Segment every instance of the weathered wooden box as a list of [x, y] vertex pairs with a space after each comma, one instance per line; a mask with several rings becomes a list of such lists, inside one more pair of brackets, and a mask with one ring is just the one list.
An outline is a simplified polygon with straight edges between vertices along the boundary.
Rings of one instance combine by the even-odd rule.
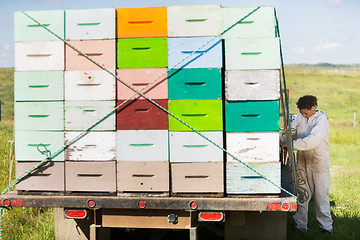
[[101, 192], [116, 193], [116, 161], [86, 162], [81, 162], [65, 161], [65, 190], [68, 192]]
[[[64, 168], [64, 162], [48, 162], [36, 170], [31, 174], [19, 182], [16, 186], [16, 190], [21, 191], [65, 191]], [[41, 162], [16, 162], [16, 177], [18, 177]]]
[[280, 97], [280, 70], [230, 70], [225, 72], [225, 98], [227, 101], [246, 100], [278, 100]]
[[[256, 163], [267, 162], [279, 162], [279, 132], [226, 132], [226, 139], [227, 151], [243, 162], [252, 162]], [[228, 155], [227, 155], [227, 162], [239, 162]]]
[[[94, 126], [91, 130], [100, 131], [104, 131], [115, 130], [115, 110], [114, 112], [115, 105], [115, 101], [65, 101], [65, 130], [73, 131], [86, 130], [93, 126]], [[107, 119], [103, 117], [108, 116]], [[97, 123], [98, 123], [95, 127], [94, 125]]]
[[121, 193], [148, 192], [168, 193], [170, 189], [169, 188], [169, 161], [117, 161], [117, 191]]
[[[116, 160], [116, 131], [110, 131], [108, 132], [89, 132], [85, 134], [82, 132], [65, 132], [65, 144], [69, 145], [65, 151], [65, 160], [76, 161], [105, 161]], [[80, 139], [79, 136], [83, 136]], [[70, 145], [68, 144], [73, 143]]]
[[171, 173], [172, 193], [213, 193], [220, 194], [224, 192], [223, 169], [223, 162], [213, 162], [209, 163], [201, 162], [197, 162], [193, 163], [171, 163]]
[[271, 181], [278, 186], [281, 186], [281, 167], [280, 162], [274, 163], [247, 163], [250, 167], [254, 169], [262, 175], [262, 177], [240, 163], [231, 162], [226, 164], [226, 190], [227, 194], [278, 194], [281, 192], [280, 189], [269, 182], [263, 177], [265, 177]]
[[201, 36], [216, 36], [220, 34], [221, 16], [221, 9], [219, 5], [201, 5], [196, 6], [169, 6], [167, 9], [168, 17], [168, 33], [169, 37]]

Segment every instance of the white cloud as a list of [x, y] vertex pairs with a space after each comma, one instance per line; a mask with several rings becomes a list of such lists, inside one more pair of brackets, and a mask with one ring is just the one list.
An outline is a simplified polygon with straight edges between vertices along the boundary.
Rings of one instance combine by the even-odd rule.
[[344, 0], [328, 0], [328, 6], [333, 7], [339, 7], [343, 5], [344, 4]]
[[291, 51], [297, 54], [302, 54], [306, 53], [306, 48], [302, 46], [297, 47], [293, 48], [292, 47]]
[[79, 6], [76, 5], [72, 6], [71, 10], [72, 9], [75, 10], [73, 9], [78, 9], [78, 7]]
[[320, 40], [319, 40], [315, 43], [317, 43], [315, 47], [316, 52], [320, 52], [324, 50], [328, 50], [335, 49], [341, 46], [341, 43], [337, 42], [332, 42]]

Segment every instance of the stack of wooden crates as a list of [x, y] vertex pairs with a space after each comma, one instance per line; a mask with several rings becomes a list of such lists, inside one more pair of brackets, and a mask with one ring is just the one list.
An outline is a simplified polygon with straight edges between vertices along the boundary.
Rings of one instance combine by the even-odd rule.
[[[126, 194], [218, 194], [247, 194], [280, 193], [279, 189], [270, 184], [237, 161], [225, 155], [222, 151], [171, 116], [134, 92], [122, 83], [39, 26], [19, 11], [15, 16], [15, 149], [18, 176], [45, 158], [46, 149], [53, 153], [67, 144], [71, 144], [50, 162], [16, 185], [18, 191], [51, 191], [76, 193], [95, 192]], [[197, 6], [183, 6], [27, 12], [34, 18], [104, 67], [178, 117], [218, 145], [223, 147], [274, 182], [280, 185], [280, 167], [278, 149], [280, 78], [279, 40], [275, 35], [274, 7], [262, 7], [241, 23], [222, 35], [223, 31], [250, 12], [255, 8], [226, 8], [216, 5]], [[146, 85], [156, 79], [155, 83], [143, 90]], [[98, 122], [93, 128], [85, 134], [86, 130]], [[79, 135], [83, 136], [72, 143]]]

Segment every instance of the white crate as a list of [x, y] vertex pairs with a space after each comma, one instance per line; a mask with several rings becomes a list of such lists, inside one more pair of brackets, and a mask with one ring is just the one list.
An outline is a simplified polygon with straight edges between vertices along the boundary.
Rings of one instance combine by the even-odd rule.
[[[115, 100], [116, 96], [115, 94], [116, 90], [116, 86], [115, 77], [104, 71], [65, 71], [65, 100]], [[116, 73], [113, 70], [112, 73]]]
[[169, 161], [168, 146], [168, 130], [118, 130], [117, 133], [117, 160], [120, 161]]
[[225, 72], [225, 95], [227, 101], [248, 100], [278, 100], [280, 97], [280, 70], [230, 70]]
[[[99, 123], [91, 130], [104, 131], [115, 130], [115, 112], [111, 113], [115, 109], [115, 101], [65, 101], [65, 130], [77, 131], [82, 130], [86, 130], [90, 127], [97, 123]], [[112, 114], [103, 120], [102, 119], [110, 113]]]
[[[170, 162], [223, 162], [223, 151], [218, 148], [214, 145], [205, 139], [194, 132], [175, 132], [171, 131], [169, 135], [170, 151]], [[223, 133], [220, 131], [216, 131], [212, 132], [201, 132], [203, 135], [211, 140], [221, 147], [223, 147]]]
[[200, 5], [198, 6], [170, 6], [167, 8], [168, 18], [168, 33], [169, 37], [190, 36], [215, 36], [219, 35], [220, 31], [221, 17], [221, 9], [219, 5]]
[[64, 53], [65, 49], [63, 41], [37, 41], [35, 42], [15, 42], [15, 71], [52, 70], [64, 70]]
[[[243, 162], [254, 162], [258, 163], [263, 162], [279, 162], [279, 132], [227, 132], [226, 137], [227, 151]], [[228, 155], [227, 155], [227, 162], [239, 162]]]
[[[115, 131], [111, 132], [89, 132], [81, 138], [75, 142], [70, 145], [65, 151], [65, 160], [78, 161], [105, 161], [116, 160], [116, 135]], [[65, 140], [66, 144], [70, 144], [73, 140], [79, 138], [77, 137], [84, 132], [65, 132]]]
[[87, 9], [83, 10], [68, 10], [65, 12], [66, 18], [66, 39], [73, 40], [84, 40], [89, 39], [93, 40], [98, 39], [115, 39], [115, 9]]

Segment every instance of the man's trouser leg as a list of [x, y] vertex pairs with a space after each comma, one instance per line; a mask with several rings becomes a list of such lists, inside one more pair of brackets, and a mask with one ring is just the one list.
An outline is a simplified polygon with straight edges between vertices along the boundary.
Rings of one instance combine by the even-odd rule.
[[315, 203], [316, 217], [319, 223], [320, 227], [321, 228], [326, 230], [330, 232], [333, 230], [332, 225], [333, 221], [332, 221], [330, 205], [329, 197], [330, 181], [330, 172], [324, 172], [320, 173], [313, 173], [316, 189], [315, 187], [314, 197]]

